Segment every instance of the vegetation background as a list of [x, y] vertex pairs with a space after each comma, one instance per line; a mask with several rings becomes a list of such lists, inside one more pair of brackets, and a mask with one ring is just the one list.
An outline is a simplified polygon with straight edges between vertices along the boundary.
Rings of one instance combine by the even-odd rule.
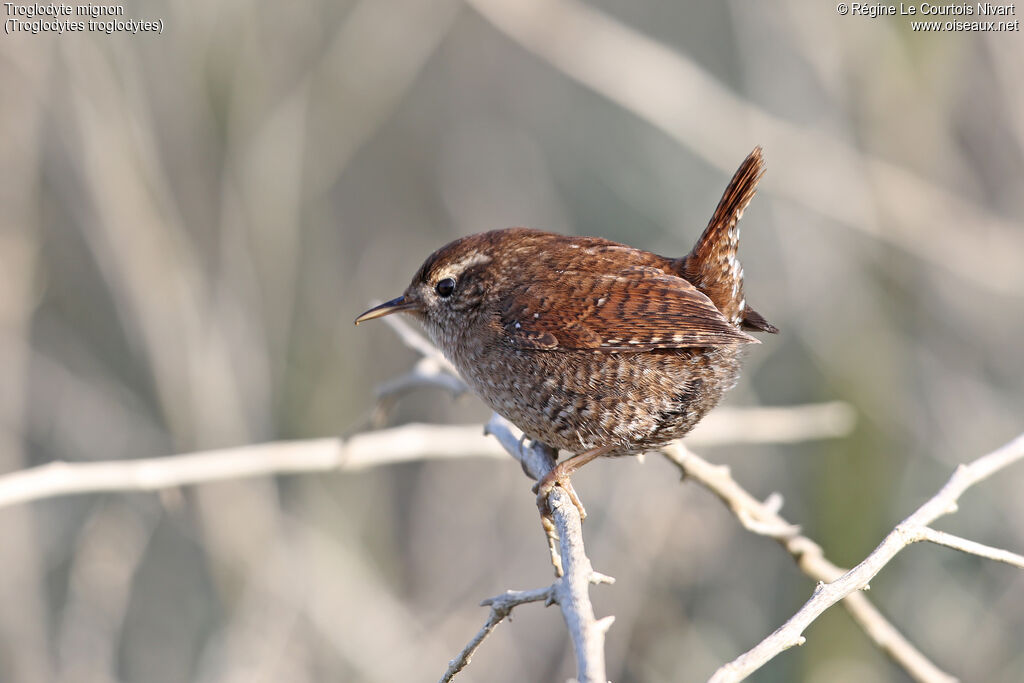
[[[781, 492], [785, 511], [841, 565], [861, 560], [892, 526], [938, 489], [955, 467], [1019, 434], [1024, 407], [1024, 44], [1019, 33], [913, 32], [905, 17], [840, 16], [832, 3], [495, 0], [124, 4], [127, 18], [164, 20], [163, 34], [4, 34], [0, 47], [0, 472], [53, 461], [119, 460], [280, 439], [327, 436], [367, 429], [376, 385], [405, 371], [416, 359], [383, 324], [354, 328], [351, 320], [373, 301], [397, 296], [427, 252], [460, 235], [514, 225], [602, 236], [665, 254], [683, 254], [703, 227], [732, 171], [755, 144], [763, 145], [770, 170], [742, 225], [748, 299], [783, 332], [753, 350], [728, 405], [778, 405], [838, 399], [854, 405], [859, 423], [850, 437], [792, 446], [740, 446], [703, 451], [759, 496]], [[551, 580], [529, 483], [512, 459], [417, 463], [368, 471], [239, 481], [160, 493], [86, 495], [0, 509], [0, 681], [433, 681], [486, 617], [480, 598]], [[585, 530], [594, 566], [619, 582], [594, 591], [598, 615], [617, 615], [608, 640], [609, 675], [616, 683], [699, 680], [762, 638], [802, 604], [814, 587], [771, 542], [744, 533], [721, 505], [658, 459], [624, 459], [590, 465], [574, 480], [590, 511]], [[1024, 665], [1024, 575], [1013, 568], [923, 545], [906, 551], [873, 582], [870, 597], [930, 658], [967, 681], [1019, 681]], [[559, 613], [528, 605], [486, 642], [460, 681], [564, 681], [574, 665]], [[838, 608], [810, 627], [807, 646], [779, 657], [755, 677], [758, 681], [906, 681]], [[1019, 552], [1024, 546], [1024, 473], [1018, 468], [971, 491], [942, 528]], [[477, 400], [424, 389], [399, 401], [386, 422], [481, 423], [488, 413]]]

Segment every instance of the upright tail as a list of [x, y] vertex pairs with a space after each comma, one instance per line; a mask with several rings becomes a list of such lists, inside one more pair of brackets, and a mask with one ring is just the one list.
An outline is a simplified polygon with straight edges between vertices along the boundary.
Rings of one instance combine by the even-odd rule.
[[740, 229], [738, 223], [745, 209], [755, 194], [757, 185], [765, 170], [761, 147], [756, 147], [742, 163], [729, 183], [708, 225], [689, 255], [680, 260], [680, 273], [707, 296], [729, 321], [744, 328], [773, 333], [779, 331], [747, 305], [743, 293], [743, 270], [737, 256]]

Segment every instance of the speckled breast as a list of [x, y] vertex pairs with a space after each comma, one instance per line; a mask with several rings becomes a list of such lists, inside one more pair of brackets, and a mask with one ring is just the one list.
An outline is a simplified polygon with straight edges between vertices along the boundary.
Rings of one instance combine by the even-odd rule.
[[452, 359], [470, 385], [491, 408], [517, 425], [526, 435], [555, 447], [576, 453], [609, 443], [618, 445], [616, 456], [645, 451], [685, 435], [738, 379], [741, 350], [739, 344], [704, 348], [655, 350], [636, 353], [609, 353], [585, 351], [539, 351], [479, 348], [475, 354], [458, 354]]

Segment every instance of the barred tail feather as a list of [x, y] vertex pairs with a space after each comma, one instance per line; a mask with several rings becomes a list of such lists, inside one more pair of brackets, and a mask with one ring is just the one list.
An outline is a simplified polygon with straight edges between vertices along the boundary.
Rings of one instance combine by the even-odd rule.
[[737, 256], [740, 229], [738, 223], [744, 211], [752, 199], [766, 167], [760, 147], [756, 147], [741, 164], [729, 183], [705, 230], [688, 256], [682, 260], [681, 269], [683, 276], [709, 297], [726, 318], [735, 325], [767, 332], [777, 332], [776, 328], [747, 306], [743, 292], [743, 270]]

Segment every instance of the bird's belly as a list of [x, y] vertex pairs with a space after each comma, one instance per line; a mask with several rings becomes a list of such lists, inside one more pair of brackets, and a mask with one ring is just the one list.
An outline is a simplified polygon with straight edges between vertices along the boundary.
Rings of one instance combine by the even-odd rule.
[[510, 351], [506, 348], [489, 359], [486, 352], [466, 363], [453, 358], [469, 384], [491, 408], [517, 425], [528, 436], [565, 451], [580, 452], [598, 446], [617, 445], [616, 454], [638, 453], [685, 435], [738, 379], [740, 349], [738, 345], [707, 348], [661, 350], [632, 353], [598, 353], [587, 351]]

